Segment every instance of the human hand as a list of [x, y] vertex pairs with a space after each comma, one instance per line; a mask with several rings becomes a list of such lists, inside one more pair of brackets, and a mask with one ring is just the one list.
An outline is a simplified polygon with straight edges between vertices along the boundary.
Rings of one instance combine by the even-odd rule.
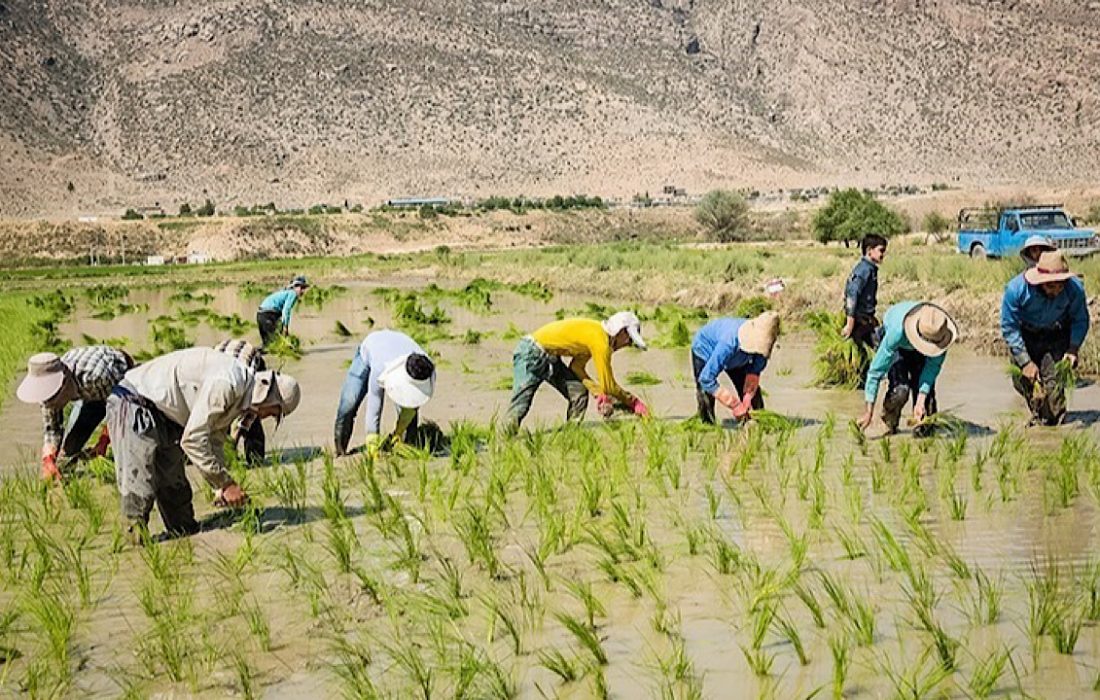
[[596, 396], [596, 407], [598, 414], [604, 418], [608, 418], [612, 415], [614, 408], [612, 400], [608, 395], [601, 394]]
[[43, 453], [42, 460], [42, 464], [41, 475], [44, 480], [49, 481], [61, 481], [61, 474], [57, 466], [57, 451]]
[[215, 505], [233, 508], [240, 508], [248, 502], [248, 496], [239, 485], [234, 482], [231, 482], [217, 493], [215, 499]]
[[100, 457], [104, 457], [110, 444], [110, 439], [107, 427], [105, 425], [102, 430], [99, 438], [92, 451], [95, 456]]
[[854, 329], [854, 318], [849, 316], [840, 332], [842, 337], [849, 338]]
[[731, 390], [724, 388], [719, 388], [717, 392], [715, 392], [714, 396], [717, 401], [728, 408], [732, 411], [738, 403], [739, 400], [736, 394]]
[[644, 418], [649, 417], [649, 411], [647, 405], [640, 399], [635, 396], [631, 405], [631, 409], [635, 415]]
[[862, 415], [857, 419], [856, 423], [861, 431], [865, 431], [869, 426], [872, 421], [873, 415], [873, 407], [868, 406]]
[[1064, 354], [1063, 359], [1069, 362], [1070, 368], [1076, 368], [1078, 363], [1078, 357], [1077, 353], [1072, 352], [1068, 352]]
[[1028, 362], [1022, 369], [1023, 376], [1028, 380], [1034, 382], [1039, 378], [1039, 367], [1033, 362]]
[[744, 420], [748, 418], [751, 410], [751, 400], [742, 400], [733, 406], [731, 410], [734, 418], [738, 420]]

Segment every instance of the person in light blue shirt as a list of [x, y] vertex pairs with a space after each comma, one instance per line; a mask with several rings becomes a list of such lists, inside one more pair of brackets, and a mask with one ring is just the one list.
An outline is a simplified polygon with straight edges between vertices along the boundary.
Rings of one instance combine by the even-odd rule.
[[[774, 312], [768, 311], [751, 320], [740, 318], [721, 318], [710, 321], [695, 334], [691, 348], [699, 419], [705, 423], [715, 424], [715, 401], [719, 402], [729, 408], [737, 420], [747, 418], [751, 410], [765, 407], [759, 387], [760, 375], [766, 366], [779, 332], [779, 316]], [[733, 383], [736, 393], [720, 385], [717, 378], [724, 372]]]
[[1019, 373], [1013, 376], [1014, 389], [1025, 398], [1032, 415], [1032, 422], [1048, 425], [1059, 425], [1064, 419], [1066, 411], [1065, 385], [1057, 379], [1056, 364], [1064, 359], [1072, 367], [1076, 367], [1079, 350], [1089, 332], [1090, 322], [1084, 283], [1071, 272], [1061, 251], [1053, 250], [1042, 253], [1037, 264], [1011, 280], [1005, 288], [1001, 309], [1001, 331]]
[[310, 286], [304, 276], [297, 276], [283, 289], [275, 292], [266, 297], [260, 304], [257, 314], [257, 321], [262, 340], [261, 347], [266, 347], [276, 335], [289, 333], [290, 321], [294, 307]]
[[866, 376], [865, 385], [866, 409], [857, 422], [861, 429], [866, 429], [872, 420], [880, 384], [883, 378], [888, 378], [889, 389], [883, 403], [883, 420], [890, 433], [896, 433], [903, 407], [911, 399], [913, 403], [913, 421], [918, 426], [914, 433], [919, 436], [928, 432], [922, 424], [926, 417], [936, 413], [935, 384], [943, 364], [948, 347], [958, 338], [957, 325], [944, 310], [929, 302], [905, 301], [894, 305], [886, 312], [880, 332], [881, 339]]
[[[406, 334], [392, 330], [379, 330], [369, 334], [356, 349], [342, 388], [334, 428], [334, 441], [337, 455], [347, 454], [356, 415], [364, 399], [367, 401], [365, 446], [368, 452], [375, 452], [399, 440], [414, 445], [418, 427], [418, 411], [433, 395], [436, 376], [435, 366], [422, 348]], [[397, 425], [386, 439], [381, 434], [381, 420], [383, 401], [387, 395], [398, 409]]]

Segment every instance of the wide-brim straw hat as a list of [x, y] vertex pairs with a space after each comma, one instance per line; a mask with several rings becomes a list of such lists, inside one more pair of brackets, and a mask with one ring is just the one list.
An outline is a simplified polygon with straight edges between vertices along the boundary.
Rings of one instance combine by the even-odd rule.
[[1062, 250], [1055, 250], [1042, 253], [1036, 265], [1024, 272], [1024, 280], [1031, 285], [1039, 285], [1047, 283], [1063, 282], [1078, 275], [1071, 272]]
[[739, 348], [744, 352], [769, 357], [779, 334], [780, 326], [778, 313], [774, 311], [765, 311], [756, 317], [742, 324], [738, 330], [737, 335]]
[[44, 352], [33, 355], [29, 360], [27, 375], [17, 389], [17, 397], [24, 402], [34, 404], [46, 402], [60, 391], [65, 379], [65, 368], [58, 355], [51, 352]]
[[903, 321], [903, 327], [906, 338], [916, 351], [927, 357], [937, 357], [945, 353], [949, 346], [959, 337], [956, 323], [943, 309], [933, 304], [925, 302], [917, 305], [907, 313]]
[[378, 381], [386, 395], [398, 406], [402, 408], [416, 409], [427, 403], [432, 397], [434, 391], [435, 375], [434, 371], [427, 379], [418, 380], [409, 375], [407, 368], [409, 355], [405, 355], [388, 364], [379, 377]]
[[276, 405], [280, 406], [280, 419], [294, 412], [300, 403], [301, 394], [300, 385], [293, 377], [271, 370], [267, 370], [256, 373], [253, 386], [251, 402], [253, 406]]

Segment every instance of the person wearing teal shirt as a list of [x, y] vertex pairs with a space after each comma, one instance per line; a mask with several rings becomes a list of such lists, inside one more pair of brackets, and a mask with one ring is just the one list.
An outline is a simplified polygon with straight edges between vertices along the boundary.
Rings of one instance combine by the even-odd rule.
[[276, 335], [289, 333], [289, 327], [293, 309], [310, 285], [304, 276], [296, 276], [287, 287], [271, 294], [262, 301], [257, 312], [257, 321], [261, 337], [261, 347], [266, 347]]
[[936, 413], [935, 383], [943, 364], [948, 347], [957, 339], [958, 331], [956, 324], [942, 308], [928, 302], [906, 301], [894, 305], [886, 312], [880, 332], [881, 340], [867, 373], [865, 384], [866, 409], [858, 421], [860, 429], [866, 429], [871, 423], [880, 383], [884, 377], [888, 379], [889, 389], [883, 403], [883, 420], [891, 434], [896, 432], [903, 407], [911, 399], [913, 403], [913, 420], [919, 427], [926, 417]]

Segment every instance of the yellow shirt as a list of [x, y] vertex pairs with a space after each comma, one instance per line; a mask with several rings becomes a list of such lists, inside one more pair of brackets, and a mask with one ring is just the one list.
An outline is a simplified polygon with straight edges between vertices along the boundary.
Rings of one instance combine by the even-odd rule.
[[[609, 395], [628, 405], [634, 397], [618, 386], [612, 372], [610, 338], [599, 321], [575, 318], [548, 323], [530, 335], [547, 353], [560, 357], [565, 356], [572, 358], [568, 366], [581, 380], [590, 393]], [[591, 358], [594, 364], [598, 381], [594, 381], [586, 374], [585, 367]]]

